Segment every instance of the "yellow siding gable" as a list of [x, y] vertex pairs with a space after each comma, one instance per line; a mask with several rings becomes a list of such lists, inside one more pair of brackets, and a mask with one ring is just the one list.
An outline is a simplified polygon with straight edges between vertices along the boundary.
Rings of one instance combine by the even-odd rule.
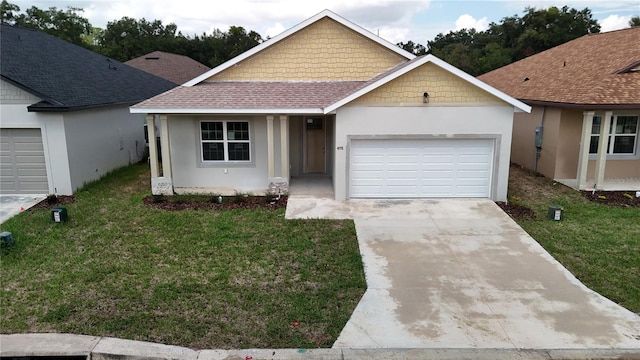
[[221, 72], [209, 78], [208, 81], [332, 81], [367, 80], [407, 59], [394, 52], [329, 18], [323, 18], [281, 41]]
[[423, 105], [423, 93], [428, 91], [429, 97], [429, 105], [454, 106], [458, 104], [471, 105], [489, 105], [504, 104], [504, 101], [473, 85], [451, 73], [431, 63], [427, 63], [354, 100], [347, 106], [416, 106]]

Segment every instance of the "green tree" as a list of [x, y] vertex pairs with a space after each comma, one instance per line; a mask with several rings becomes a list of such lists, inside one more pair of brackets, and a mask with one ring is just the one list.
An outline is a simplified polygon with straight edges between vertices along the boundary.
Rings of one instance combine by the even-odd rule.
[[171, 51], [171, 45], [174, 41], [176, 37], [177, 26], [172, 23], [165, 26], [160, 20], [147, 21], [145, 18], [138, 20], [128, 17], [124, 17], [119, 20], [108, 22], [106, 29], [99, 34], [99, 51], [104, 55], [120, 61], [126, 61], [143, 55], [156, 50], [167, 51]]
[[407, 43], [402, 42], [395, 44], [404, 50], [418, 56], [425, 55], [427, 54], [427, 50], [426, 47], [418, 43], [414, 43], [414, 42], [410, 40], [406, 42]]
[[44, 10], [33, 6], [24, 13], [15, 16], [14, 24], [23, 27], [37, 29], [64, 40], [82, 46], [86, 46], [82, 38], [85, 35], [90, 33], [92, 27], [89, 21], [80, 14], [84, 11], [81, 8], [69, 7], [65, 10], [61, 10], [54, 7]]
[[629, 21], [629, 27], [635, 27], [640, 26], [640, 16], [633, 16]]
[[16, 5], [7, 2], [7, 0], [3, 0], [0, 4], [0, 23], [13, 25], [15, 22], [16, 16], [13, 12], [19, 12], [20, 8]]
[[584, 35], [599, 32], [600, 27], [588, 8], [579, 11], [565, 6], [561, 8], [554, 7], [538, 10], [534, 8], [526, 7], [522, 17], [516, 15], [503, 18], [500, 23], [491, 23], [486, 31], [481, 32], [465, 29], [437, 35], [434, 40], [428, 42], [429, 52], [459, 68], [473, 75], [478, 75], [534, 54], [556, 46]]

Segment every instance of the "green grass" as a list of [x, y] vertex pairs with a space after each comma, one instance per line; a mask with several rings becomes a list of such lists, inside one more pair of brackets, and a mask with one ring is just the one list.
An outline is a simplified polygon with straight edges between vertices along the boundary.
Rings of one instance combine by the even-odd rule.
[[134, 165], [119, 170], [77, 192], [75, 203], [66, 205], [70, 221], [61, 224], [52, 222], [50, 209], [26, 211], [2, 224], [0, 231], [12, 231], [16, 246], [1, 252], [0, 333], [58, 332], [117, 337], [185, 346], [193, 348], [300, 348], [331, 347], [366, 289], [362, 263], [352, 221], [308, 220], [284, 220], [284, 210], [262, 209], [221, 211], [205, 210], [164, 211], [144, 206], [143, 198], [149, 195], [149, 172], [145, 165]]
[[[640, 207], [618, 207], [590, 202], [578, 192], [544, 177], [539, 177], [517, 166], [511, 166], [509, 189], [509, 200], [528, 207], [535, 211], [536, 219], [515, 220], [552, 255], [588, 287], [634, 312], [640, 312]], [[554, 221], [546, 218], [548, 206], [557, 204], [564, 208], [564, 221]]]

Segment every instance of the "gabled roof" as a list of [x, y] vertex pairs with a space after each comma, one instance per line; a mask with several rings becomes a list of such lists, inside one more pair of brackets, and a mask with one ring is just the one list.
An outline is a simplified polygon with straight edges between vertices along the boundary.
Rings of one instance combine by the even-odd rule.
[[608, 107], [627, 108], [640, 107], [640, 71], [636, 70], [640, 65], [640, 27], [635, 27], [630, 29], [587, 35], [482, 75], [480, 79], [514, 97], [529, 103], [539, 103], [588, 108]]
[[41, 98], [43, 100], [28, 107], [28, 111], [70, 111], [119, 104], [132, 104], [154, 96], [175, 87], [174, 83], [121, 63], [39, 31], [1, 24], [0, 29], [0, 74], [1, 78]]
[[159, 51], [155, 51], [148, 54], [126, 61], [125, 64], [152, 74], [178, 84], [182, 84], [210, 70], [209, 67], [187, 56]]
[[530, 112], [530, 107], [523, 103], [496, 89], [432, 55], [426, 55], [414, 59], [393, 69], [366, 86], [335, 103], [328, 105], [325, 109], [325, 113], [329, 113], [342, 106], [379, 87], [424, 64], [431, 63], [441, 68], [500, 99], [513, 106], [521, 111]]
[[329, 10], [323, 10], [323, 11], [272, 38], [228, 61], [205, 73], [184, 84], [184, 86], [192, 86], [201, 82], [212, 76], [221, 72], [258, 53], [270, 47], [294, 34], [312, 24], [326, 17], [331, 19], [369, 39], [381, 45], [391, 51], [409, 60], [415, 57], [412, 53], [408, 52], [392, 43], [389, 42], [359, 26], [336, 14]]

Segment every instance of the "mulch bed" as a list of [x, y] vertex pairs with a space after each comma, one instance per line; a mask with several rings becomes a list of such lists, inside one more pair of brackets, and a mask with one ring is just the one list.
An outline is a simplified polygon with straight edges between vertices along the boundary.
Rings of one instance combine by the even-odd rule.
[[535, 218], [535, 214], [533, 210], [527, 207], [520, 205], [512, 203], [502, 202], [496, 202], [497, 205], [510, 216], [515, 219], [531, 219]]
[[581, 191], [582, 195], [586, 198], [591, 201], [605, 204], [609, 205], [627, 207], [640, 207], [640, 198], [635, 197], [635, 191]]
[[274, 197], [268, 196], [238, 196], [224, 197], [222, 203], [218, 203], [217, 197], [204, 197], [198, 200], [190, 199], [185, 199], [178, 196], [148, 196], [143, 199], [145, 205], [151, 207], [164, 210], [222, 210], [245, 209], [257, 209], [255, 208], [276, 209], [285, 208], [287, 203], [287, 196]]
[[51, 195], [46, 198], [37, 204], [29, 208], [29, 210], [34, 209], [49, 209], [57, 207], [64, 205], [71, 204], [75, 202], [75, 195], [66, 196], [68, 195]]

